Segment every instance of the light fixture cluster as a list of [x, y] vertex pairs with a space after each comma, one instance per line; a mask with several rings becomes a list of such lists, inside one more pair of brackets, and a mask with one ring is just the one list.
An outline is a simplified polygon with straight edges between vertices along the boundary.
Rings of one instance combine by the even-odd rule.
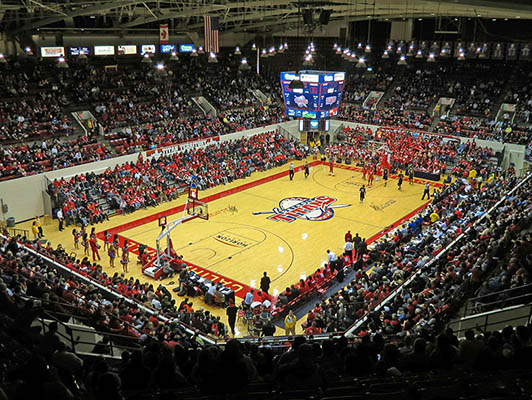
[[[280, 44], [278, 48], [271, 46], [267, 48], [265, 47], [261, 49], [254, 43], [252, 44], [251, 49], [252, 51], [256, 51], [258, 56], [263, 59], [274, 56], [277, 54], [282, 54], [288, 49], [288, 45], [286, 42]], [[238, 70], [243, 70], [245, 71], [251, 68], [248, 62], [246, 57], [241, 58], [241, 63]], [[242, 54], [241, 50], [239, 46], [236, 46], [234, 54], [236, 55], [240, 55]]]
[[304, 57], [303, 66], [310, 66], [314, 65], [314, 60], [313, 55], [317, 54], [316, 53], [316, 50], [313, 42], [309, 42], [311, 43], [307, 46]]
[[[336, 42], [333, 46], [333, 50], [345, 60], [352, 63], [356, 63], [355, 68], [367, 68], [366, 59], [363, 55], [357, 57], [356, 53], [348, 48], [342, 49]], [[357, 48], [359, 52], [367, 54], [371, 53], [371, 45], [367, 44], [368, 45], [363, 45], [363, 43], [358, 43]]]

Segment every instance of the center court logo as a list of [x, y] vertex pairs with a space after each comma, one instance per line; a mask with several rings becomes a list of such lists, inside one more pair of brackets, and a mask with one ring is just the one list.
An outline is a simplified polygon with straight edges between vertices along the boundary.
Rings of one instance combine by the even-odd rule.
[[283, 199], [279, 202], [279, 208], [274, 208], [273, 211], [258, 212], [254, 212], [253, 215], [268, 214], [273, 214], [267, 218], [276, 222], [281, 221], [290, 223], [297, 219], [313, 221], [324, 221], [333, 217], [335, 208], [347, 207], [351, 204], [339, 204], [333, 205], [338, 199], [327, 196], [317, 196], [312, 198], [304, 197], [290, 197]]

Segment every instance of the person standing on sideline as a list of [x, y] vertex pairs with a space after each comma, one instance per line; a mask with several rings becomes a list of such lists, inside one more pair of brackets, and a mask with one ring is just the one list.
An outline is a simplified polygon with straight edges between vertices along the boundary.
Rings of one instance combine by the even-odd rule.
[[79, 240], [81, 236], [81, 234], [75, 229], [73, 229], [72, 232], [73, 237], [74, 241], [74, 247], [76, 250], [79, 249]]
[[243, 305], [245, 309], [250, 309], [253, 301], [254, 295], [254, 290], [252, 289], [250, 289], [250, 291], [246, 293]]
[[328, 261], [329, 265], [330, 265], [334, 264], [337, 260], [337, 255], [335, 253], [328, 249], [327, 251], [328, 257]]
[[100, 248], [100, 245], [98, 244], [96, 236], [91, 234], [89, 241], [89, 244], [91, 249], [93, 261], [97, 261], [96, 260], [100, 261], [101, 259], [99, 255], [98, 249]]
[[346, 234], [344, 236], [344, 240], [345, 242], [350, 241], [352, 241], [352, 235], [349, 229]]
[[411, 168], [408, 170], [408, 174], [409, 184], [411, 185], [413, 184], [414, 176], [414, 170], [415, 169]]
[[286, 336], [294, 335], [295, 337], [295, 328], [297, 320], [297, 318], [293, 312], [294, 311], [290, 309], [288, 315], [286, 316], [284, 321], [285, 325], [285, 332]]
[[39, 239], [43, 237], [44, 237], [42, 226], [42, 224], [39, 216], [36, 216], [34, 221], [38, 230], [39, 234]]
[[235, 336], [235, 324], [238, 311], [238, 309], [235, 305], [233, 301], [232, 300], [226, 310], [226, 314], [228, 318], [228, 323], [231, 330], [232, 335]]
[[115, 246], [111, 245], [108, 249], [108, 254], [110, 262], [110, 266], [113, 268], [115, 267], [114, 262], [116, 255], [116, 253]]
[[127, 253], [123, 253], [120, 262], [121, 263], [123, 268], [123, 272], [126, 273], [128, 272], [128, 262], [129, 262]]
[[266, 272], [264, 272], [260, 282], [260, 287], [263, 292], [267, 294], [270, 287], [271, 281]]
[[61, 231], [63, 230], [63, 226], [64, 218], [63, 212], [61, 208], [60, 207], [57, 211], [56, 215], [58, 219], [59, 225], [59, 231]]
[[33, 221], [32, 224], [32, 231], [35, 240], [40, 238], [39, 230], [36, 224], [36, 221]]
[[112, 236], [106, 229], [104, 232], [104, 251], [108, 250], [110, 248]]
[[84, 249], [84, 255], [88, 256], [89, 255], [88, 251], [89, 245], [89, 240], [88, 235], [86, 232], [82, 234], [81, 240], [81, 244]]
[[289, 176], [291, 181], [293, 180], [294, 174], [294, 166], [292, 162], [289, 165]]
[[304, 169], [304, 173], [305, 179], [307, 179], [309, 175], [309, 166], [307, 161], [305, 161]]
[[357, 248], [357, 260], [358, 260], [363, 257], [363, 256], [367, 251], [367, 245], [366, 240], [367, 239], [363, 238], [362, 239], [358, 245]]
[[129, 262], [129, 254], [128, 241], [126, 240], [124, 240], [124, 244], [122, 248], [122, 256], [126, 258]]
[[398, 183], [397, 181], [398, 190], [401, 190], [401, 188], [403, 181], [403, 175], [401, 172], [398, 177]]
[[383, 171], [383, 176], [384, 184], [385, 188], [387, 186], [388, 176], [388, 170], [386, 167]]
[[424, 200], [425, 198], [426, 195], [429, 200], [430, 198], [430, 187], [429, 183], [426, 183], [425, 186], [423, 195], [421, 200]]
[[359, 190], [360, 192], [360, 204], [362, 204], [364, 200], [366, 192], [366, 189], [364, 185], [363, 184]]

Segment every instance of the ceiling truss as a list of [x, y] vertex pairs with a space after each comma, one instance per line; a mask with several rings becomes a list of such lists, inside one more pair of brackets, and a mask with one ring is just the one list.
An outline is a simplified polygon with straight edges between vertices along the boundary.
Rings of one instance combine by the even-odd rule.
[[323, 9], [331, 10], [331, 21], [339, 20], [350, 21], [367, 18], [376, 19], [412, 18], [445, 16], [495, 18], [515, 18], [532, 19], [532, 2], [525, 0], [511, 0], [503, 2], [491, 0], [327, 0], [253, 0], [246, 1], [213, 0], [60, 0], [2, 0], [0, 4], [0, 27], [10, 35], [41, 30], [103, 30], [111, 32], [125, 32], [139, 30], [155, 30], [160, 22], [169, 23], [172, 30], [187, 32], [202, 30], [202, 15], [220, 16], [221, 31], [232, 32], [268, 31], [274, 33], [298, 23], [298, 10], [312, 8], [317, 14]]

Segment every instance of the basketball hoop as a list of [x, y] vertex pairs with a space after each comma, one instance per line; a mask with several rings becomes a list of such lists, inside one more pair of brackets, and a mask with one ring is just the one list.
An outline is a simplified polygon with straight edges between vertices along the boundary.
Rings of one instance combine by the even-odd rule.
[[[159, 226], [163, 228], [156, 240], [157, 246], [157, 258], [156, 262], [159, 267], [162, 265], [162, 259], [166, 259], [170, 260], [172, 258], [171, 251], [172, 246], [170, 236], [171, 232], [179, 225], [197, 218], [208, 220], [209, 213], [208, 212], [208, 204], [198, 200], [198, 188], [193, 184], [189, 188], [187, 203], [185, 205], [183, 216], [175, 220], [168, 223], [166, 221], [166, 217], [159, 218]], [[161, 250], [160, 242], [166, 238], [167, 247], [165, 251]]]

